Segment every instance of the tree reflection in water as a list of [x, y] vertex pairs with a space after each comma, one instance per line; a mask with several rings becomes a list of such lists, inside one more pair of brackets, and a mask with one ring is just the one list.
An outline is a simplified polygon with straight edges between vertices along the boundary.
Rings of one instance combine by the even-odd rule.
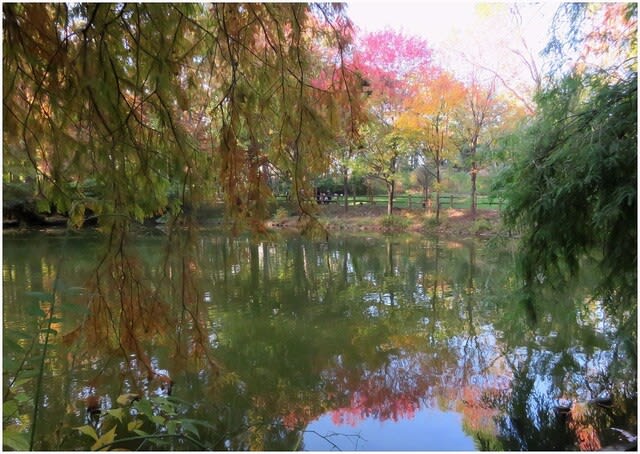
[[[590, 276], [561, 292], [553, 288], [535, 298], [535, 324], [515, 293], [514, 264], [509, 247], [409, 237], [341, 237], [322, 244], [297, 238], [274, 238], [255, 241], [206, 233], [198, 235], [174, 235], [170, 242], [156, 237], [128, 239], [110, 255], [100, 255], [96, 239], [77, 237], [67, 249], [68, 260], [59, 272], [68, 287], [84, 287], [82, 294], [67, 297], [59, 315], [61, 336], [53, 346], [45, 390], [47, 406], [40, 415], [50, 432], [39, 434], [39, 449], [73, 449], [87, 444], [70, 429], [81, 424], [82, 402], [91, 391], [100, 395], [105, 410], [125, 391], [153, 395], [153, 374], [163, 370], [174, 382], [172, 397], [184, 402], [181, 415], [207, 424], [198, 426], [199, 437], [211, 448], [224, 450], [304, 448], [302, 434], [312, 421], [329, 414], [336, 425], [355, 426], [373, 418], [382, 421], [407, 421], [426, 408], [462, 414], [462, 429], [474, 437], [477, 449], [518, 450], [592, 449], [618, 442], [620, 433], [613, 428], [635, 433], [636, 361], [630, 354], [637, 338], [631, 312], [612, 313], [589, 297]], [[55, 238], [5, 237], [3, 291], [6, 327], [26, 331], [31, 316], [20, 307], [26, 293], [46, 288], [57, 251]], [[609, 391], [612, 400], [606, 409], [588, 402]], [[569, 415], [556, 409], [559, 398], [575, 402]], [[13, 371], [5, 366], [5, 387]], [[87, 307], [80, 317], [72, 305]], [[423, 429], [416, 427], [413, 436], [420, 437]]]

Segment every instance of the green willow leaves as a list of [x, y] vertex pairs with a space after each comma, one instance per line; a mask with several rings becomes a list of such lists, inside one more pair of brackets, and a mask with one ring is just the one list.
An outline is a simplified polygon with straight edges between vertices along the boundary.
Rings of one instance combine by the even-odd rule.
[[[637, 224], [637, 58], [627, 49], [636, 45], [633, 39], [621, 43], [617, 53], [624, 62], [615, 68], [578, 65], [570, 73], [551, 83], [537, 98], [538, 113], [525, 130], [520, 142], [522, 156], [505, 176], [503, 192], [509, 203], [504, 216], [509, 225], [522, 231], [522, 273], [528, 286], [553, 275], [574, 276], [587, 256], [597, 261], [601, 268], [602, 278], [597, 292], [599, 296], [621, 308], [636, 310]], [[626, 30], [633, 34], [637, 27], [635, 7], [631, 6]]]

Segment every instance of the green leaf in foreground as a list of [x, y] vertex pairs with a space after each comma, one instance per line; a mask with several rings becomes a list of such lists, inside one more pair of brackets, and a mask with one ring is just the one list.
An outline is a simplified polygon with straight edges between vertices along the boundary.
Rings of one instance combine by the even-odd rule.
[[11, 430], [3, 430], [3, 449], [6, 447], [16, 451], [29, 451], [29, 435], [25, 432], [18, 432]]

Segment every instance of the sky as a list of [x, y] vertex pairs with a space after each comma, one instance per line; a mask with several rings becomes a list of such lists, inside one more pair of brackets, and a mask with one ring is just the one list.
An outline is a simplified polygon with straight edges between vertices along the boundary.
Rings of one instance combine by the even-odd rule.
[[440, 44], [452, 33], [470, 24], [475, 14], [475, 6], [470, 2], [457, 2], [397, 1], [348, 1], [347, 14], [363, 31], [374, 31], [384, 29], [388, 27], [403, 31], [407, 34], [426, 38], [429, 43]]
[[[448, 69], [459, 75], [469, 69], [463, 61], [462, 54], [504, 74], [530, 85], [532, 80], [527, 69], [517, 57], [514, 50], [520, 51], [529, 50], [539, 69], [544, 70], [543, 58], [539, 55], [548, 42], [551, 21], [559, 3], [554, 1], [532, 2], [517, 2], [521, 15], [521, 24], [518, 30], [523, 39], [513, 35], [513, 28], [509, 28], [508, 20], [510, 3], [504, 2], [496, 3], [504, 8], [502, 19], [491, 18], [491, 9], [479, 1], [461, 0], [445, 1], [417, 0], [347, 0], [347, 14], [361, 32], [371, 32], [390, 28], [400, 31], [404, 34], [423, 38], [435, 52], [436, 61]], [[492, 21], [490, 26], [478, 26], [486, 21]]]
[[[347, 15], [364, 31], [381, 30], [388, 27], [403, 31], [407, 34], [423, 37], [434, 45], [444, 44], [451, 35], [459, 34], [472, 25], [479, 16], [477, 11], [482, 2], [466, 0], [441, 1], [421, 0], [388, 0], [384, 1], [348, 0]], [[523, 18], [523, 23], [532, 40], [539, 40], [544, 37], [548, 37], [547, 31], [552, 16], [558, 6], [558, 2], [518, 2], [526, 14]], [[510, 4], [506, 2], [498, 2], [504, 5]]]

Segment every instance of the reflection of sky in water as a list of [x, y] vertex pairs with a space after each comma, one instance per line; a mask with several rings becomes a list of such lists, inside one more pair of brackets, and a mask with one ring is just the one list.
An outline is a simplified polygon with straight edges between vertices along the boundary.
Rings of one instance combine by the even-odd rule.
[[476, 450], [472, 437], [462, 431], [462, 416], [456, 413], [425, 408], [417, 411], [411, 419], [388, 420], [383, 422], [373, 418], [365, 418], [354, 427], [348, 424], [337, 425], [333, 422], [331, 413], [326, 414], [309, 424], [304, 435], [304, 449], [311, 451], [325, 451], [338, 450], [332, 443], [342, 450], [353, 451], [470, 451]]

